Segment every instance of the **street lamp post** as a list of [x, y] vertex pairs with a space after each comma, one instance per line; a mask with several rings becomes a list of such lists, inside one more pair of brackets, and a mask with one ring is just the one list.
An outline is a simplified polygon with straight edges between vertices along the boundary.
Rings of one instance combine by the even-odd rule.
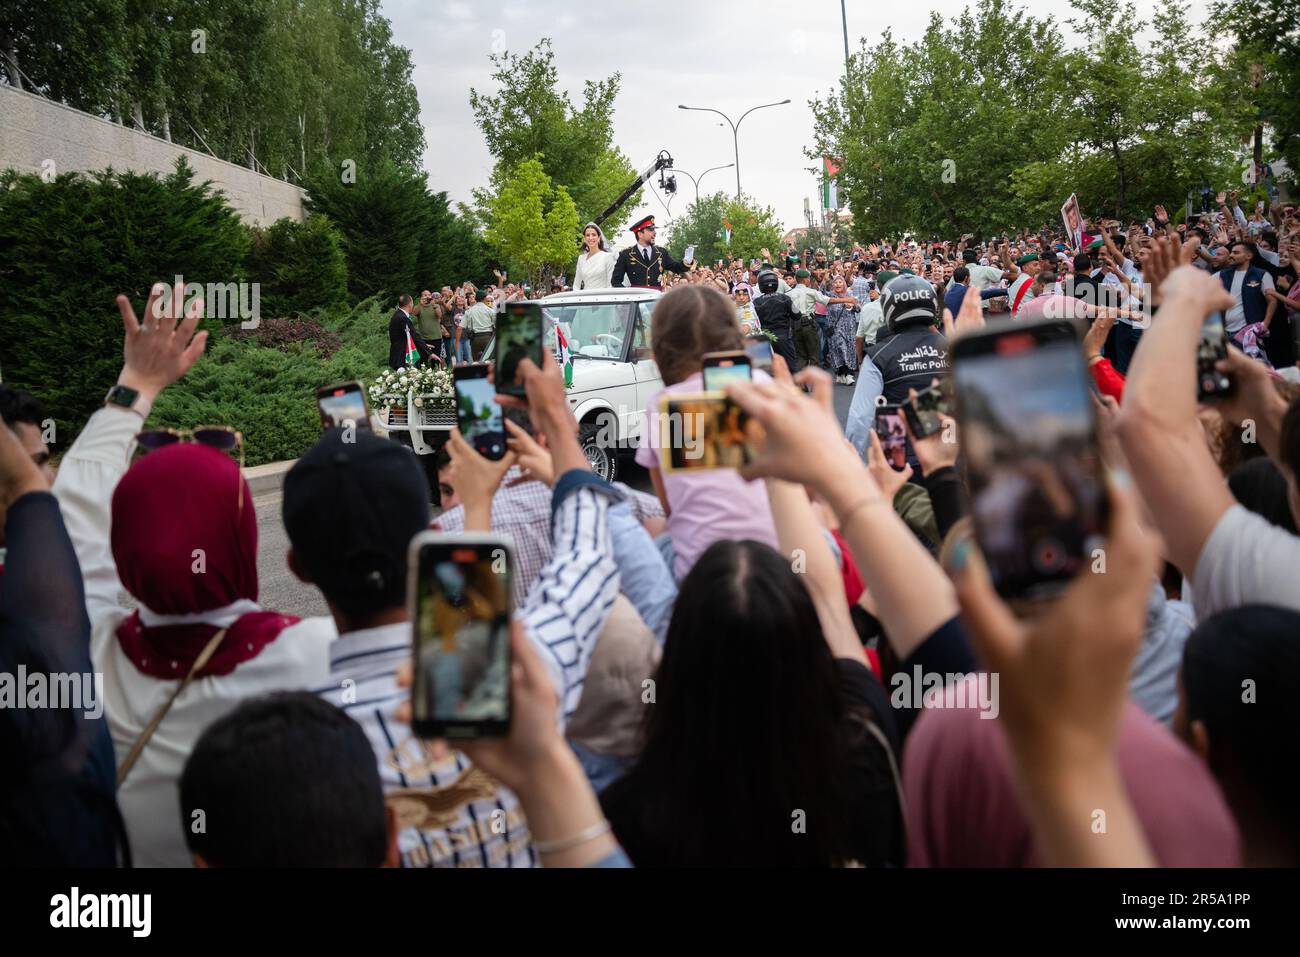
[[700, 198], [699, 191], [699, 183], [709, 172], [729, 168], [735, 165], [734, 163], [707, 169], [697, 178], [688, 172], [679, 168], [674, 167], [674, 171], [681, 172], [686, 175], [691, 179], [695, 187], [696, 197], [696, 203], [698, 204]]
[[734, 123], [727, 114], [712, 108], [691, 107], [679, 104], [679, 109], [704, 111], [716, 113], [724, 118], [732, 128], [735, 154], [736, 184], [737, 199], [740, 199], [741, 191], [738, 154], [738, 128], [746, 116], [755, 111], [764, 108], [788, 104], [792, 101], [788, 98], [778, 102], [759, 105], [748, 110]]

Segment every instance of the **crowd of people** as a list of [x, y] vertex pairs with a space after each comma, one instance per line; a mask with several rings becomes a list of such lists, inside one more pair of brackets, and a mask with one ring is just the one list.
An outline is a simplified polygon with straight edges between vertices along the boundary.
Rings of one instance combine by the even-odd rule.
[[[0, 390], [1, 673], [46, 677], [40, 702], [0, 708], [6, 756], [0, 854], [20, 864], [203, 866], [1295, 866], [1300, 860], [1296, 757], [1285, 717], [1300, 686], [1300, 392], [1294, 383], [1300, 221], [1288, 206], [1245, 217], [1227, 195], [1221, 209], [1175, 228], [1160, 209], [1148, 223], [1099, 222], [1075, 249], [1060, 232], [866, 244], [828, 256], [822, 249], [664, 271], [667, 290], [654, 306], [651, 349], [668, 395], [700, 391], [702, 357], [772, 334], [773, 372], [727, 385], [728, 398], [763, 427], [753, 460], [740, 467], [681, 473], [660, 468], [660, 430], [646, 426], [636, 460], [650, 472], [653, 496], [602, 480], [589, 470], [555, 356], [520, 363], [526, 398], [506, 396], [509, 454], [491, 462], [454, 432], [448, 442], [441, 515], [431, 514], [425, 477], [410, 450], [364, 430], [328, 429], [286, 475], [281, 508], [291, 574], [323, 597], [330, 614], [305, 620], [259, 603], [256, 514], [228, 432], [206, 428], [161, 439], [146, 427], [155, 398], [205, 359], [200, 302], [183, 309], [183, 290], [155, 287], [142, 314], [120, 296], [125, 361], [115, 388], [50, 474], [39, 396]], [[932, 436], [908, 432], [905, 467], [888, 461], [871, 423], [880, 401], [900, 402], [950, 371], [948, 345], [1002, 313], [1016, 318], [1073, 315], [1087, 330], [1078, 344], [1098, 386], [1099, 451], [1109, 474], [1104, 574], [1081, 573], [1059, 595], [1028, 610], [998, 596], [972, 530], [961, 430], [950, 416]], [[503, 737], [450, 741], [421, 738], [411, 728], [412, 616], [407, 546], [428, 528], [507, 535], [514, 545], [510, 728]], [[489, 340], [493, 300], [537, 295], [500, 277], [492, 288], [444, 287], [398, 304], [440, 361], [475, 361]], [[1218, 366], [1236, 385], [1230, 396], [1197, 405], [1197, 353], [1205, 318], [1218, 312], [1236, 344]], [[574, 281], [594, 289], [615, 273], [595, 227]], [[95, 675], [93, 700], [54, 701], [76, 675]], [[836, 380], [855, 389], [845, 428], [832, 404]], [[943, 677], [925, 696], [906, 690], [923, 675]]]

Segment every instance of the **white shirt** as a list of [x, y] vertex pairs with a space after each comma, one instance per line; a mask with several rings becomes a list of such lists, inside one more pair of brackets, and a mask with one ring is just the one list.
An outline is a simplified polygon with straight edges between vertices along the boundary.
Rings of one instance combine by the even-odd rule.
[[[178, 783], [186, 760], [202, 730], [245, 700], [274, 691], [304, 689], [322, 684], [329, 676], [329, 646], [336, 633], [332, 620], [316, 618], [287, 627], [255, 657], [243, 662], [229, 675], [197, 678], [174, 703], [117, 793], [136, 866], [192, 866], [182, 827]], [[123, 651], [116, 637], [117, 626], [131, 613], [119, 604], [120, 583], [110, 549], [110, 505], [113, 489], [125, 471], [133, 438], [143, 423], [137, 414], [117, 409], [102, 409], [94, 414], [61, 463], [54, 489], [84, 576], [87, 612], [91, 622], [90, 653], [95, 670], [103, 675], [103, 701], [118, 763], [122, 762], [146, 724], [155, 716], [185, 674], [178, 673], [176, 680], [162, 680], [142, 673]]]
[[[1250, 270], [1248, 269], [1234, 270], [1232, 278], [1230, 292], [1235, 301], [1233, 306], [1225, 312], [1225, 329], [1230, 334], [1234, 334], [1242, 329], [1246, 325], [1243, 301], [1243, 283]], [[1266, 292], [1274, 287], [1272, 277], [1265, 271], [1261, 284], [1262, 290]]]
[[613, 253], [598, 249], [593, 255], [585, 251], [578, 256], [573, 286], [574, 290], [607, 288], [612, 287], [612, 274], [617, 259]]

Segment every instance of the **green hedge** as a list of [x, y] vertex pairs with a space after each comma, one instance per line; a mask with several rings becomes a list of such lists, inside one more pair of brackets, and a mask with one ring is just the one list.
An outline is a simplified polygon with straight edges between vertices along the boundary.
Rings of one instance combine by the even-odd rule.
[[[75, 436], [116, 379], [122, 363], [122, 321], [114, 301], [124, 292], [141, 312], [152, 284], [182, 276], [187, 282], [222, 283], [241, 281], [249, 234], [232, 208], [207, 183], [195, 184], [192, 170], [181, 160], [175, 173], [165, 177], [108, 171], [89, 175], [66, 173], [48, 182], [33, 174], [0, 173], [0, 358], [6, 383], [31, 390], [49, 405], [61, 436]], [[215, 330], [219, 324], [205, 321], [205, 327]]]
[[314, 396], [320, 386], [351, 379], [369, 381], [387, 365], [387, 312], [372, 298], [354, 309], [319, 313], [313, 319], [332, 332], [342, 344], [326, 357], [315, 341], [294, 341], [281, 336], [275, 345], [260, 345], [256, 337], [232, 327], [213, 337], [205, 353], [184, 379], [165, 390], [155, 405], [150, 424], [179, 428], [218, 424], [234, 426], [244, 435], [247, 466], [298, 457], [319, 438], [321, 429]]
[[340, 233], [324, 214], [316, 214], [302, 224], [283, 217], [265, 229], [253, 228], [246, 268], [249, 281], [259, 283], [262, 315], [277, 317], [304, 313], [317, 308], [340, 305], [347, 300], [347, 266]]

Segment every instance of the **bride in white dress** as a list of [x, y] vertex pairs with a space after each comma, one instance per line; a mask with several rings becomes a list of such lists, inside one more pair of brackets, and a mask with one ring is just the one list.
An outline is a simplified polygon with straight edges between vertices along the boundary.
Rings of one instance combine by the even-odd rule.
[[607, 241], [603, 233], [595, 223], [588, 223], [583, 230], [583, 251], [578, 255], [573, 286], [574, 290], [609, 288], [612, 284], [611, 279], [617, 257], [609, 249]]

